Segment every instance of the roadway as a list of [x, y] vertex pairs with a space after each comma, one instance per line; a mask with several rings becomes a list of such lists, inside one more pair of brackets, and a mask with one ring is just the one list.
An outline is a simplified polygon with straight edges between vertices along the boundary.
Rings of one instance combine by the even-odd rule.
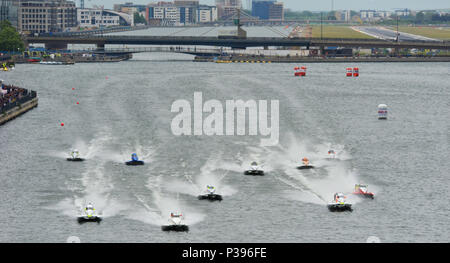
[[[391, 40], [391, 41], [396, 39], [397, 32], [393, 30], [383, 27], [357, 27], [358, 31], [360, 32], [379, 39], [387, 40]], [[425, 37], [417, 35], [401, 32], [399, 32], [399, 41], [440, 41], [438, 40]]]

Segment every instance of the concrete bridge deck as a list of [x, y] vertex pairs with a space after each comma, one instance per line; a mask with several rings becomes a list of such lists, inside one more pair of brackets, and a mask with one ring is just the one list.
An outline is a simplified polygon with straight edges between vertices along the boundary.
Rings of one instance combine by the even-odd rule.
[[284, 46], [325, 47], [324, 46], [375, 48], [407, 48], [430, 49], [439, 49], [446, 50], [450, 49], [450, 41], [404, 41], [396, 42], [377, 39], [342, 39], [298, 38], [264, 37], [234, 38], [202, 37], [190, 36], [188, 37], [180, 36], [98, 36], [89, 35], [85, 36], [70, 37], [64, 36], [48, 36], [28, 37], [24, 40], [29, 44], [34, 43], [46, 44], [48, 48], [63, 48], [70, 44], [94, 44], [103, 49], [107, 45], [159, 45], [188, 46], [214, 46], [238, 48], [255, 47]]

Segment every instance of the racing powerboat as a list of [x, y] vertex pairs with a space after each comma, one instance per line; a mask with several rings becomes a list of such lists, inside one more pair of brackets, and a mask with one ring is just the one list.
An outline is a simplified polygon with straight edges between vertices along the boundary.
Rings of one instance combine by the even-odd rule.
[[301, 170], [305, 169], [312, 169], [315, 167], [310, 163], [308, 158], [304, 157], [302, 160], [302, 165], [301, 165], [296, 168]]
[[368, 191], [368, 185], [362, 184], [356, 184], [355, 187], [353, 194], [362, 197], [367, 198], [374, 199], [374, 193]]
[[71, 157], [67, 158], [67, 161], [79, 162], [84, 161], [84, 159], [79, 157], [81, 156], [80, 155], [78, 150], [75, 149], [71, 151], [70, 156]]
[[95, 222], [100, 223], [102, 219], [97, 213], [92, 203], [90, 203], [82, 210], [82, 214], [77, 218], [79, 224], [80, 223], [91, 222]]
[[222, 201], [222, 196], [218, 194], [215, 193], [216, 189], [215, 187], [211, 185], [207, 185], [206, 188], [206, 193], [198, 196], [198, 199], [201, 200], [218, 201]]
[[167, 224], [162, 226], [162, 231], [170, 231], [181, 232], [185, 232], [189, 231], [189, 227], [187, 225], [183, 224], [183, 217], [181, 213], [172, 213], [170, 214], [169, 223]]
[[335, 212], [352, 211], [352, 204], [346, 202], [346, 198], [343, 193], [335, 193], [334, 196], [334, 200], [327, 205], [329, 210], [332, 212]]
[[139, 160], [139, 159], [136, 153], [133, 153], [131, 156], [131, 160], [126, 162], [126, 165], [135, 166], [140, 165], [144, 165], [144, 161]]
[[262, 176], [264, 175], [264, 171], [261, 169], [257, 163], [258, 162], [252, 162], [249, 170], [247, 170], [243, 173], [246, 175]]
[[328, 152], [328, 156], [327, 159], [336, 159], [336, 152], [332, 149], [331, 148]]

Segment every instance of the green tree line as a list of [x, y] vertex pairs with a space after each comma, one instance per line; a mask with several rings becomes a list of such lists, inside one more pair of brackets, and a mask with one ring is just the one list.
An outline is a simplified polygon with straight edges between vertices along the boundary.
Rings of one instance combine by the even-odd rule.
[[24, 44], [19, 33], [16, 30], [11, 24], [9, 21], [5, 20], [0, 22], [0, 51], [23, 51], [24, 49]]
[[134, 23], [137, 24], [147, 24], [147, 22], [145, 18], [143, 17], [145, 16], [143, 16], [137, 12], [135, 12], [134, 15]]

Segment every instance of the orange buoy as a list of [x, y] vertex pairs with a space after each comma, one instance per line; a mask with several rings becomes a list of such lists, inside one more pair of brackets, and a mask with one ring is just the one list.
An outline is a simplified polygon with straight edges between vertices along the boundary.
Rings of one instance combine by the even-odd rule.
[[359, 77], [359, 68], [358, 67], [354, 67], [353, 70], [353, 77]]

